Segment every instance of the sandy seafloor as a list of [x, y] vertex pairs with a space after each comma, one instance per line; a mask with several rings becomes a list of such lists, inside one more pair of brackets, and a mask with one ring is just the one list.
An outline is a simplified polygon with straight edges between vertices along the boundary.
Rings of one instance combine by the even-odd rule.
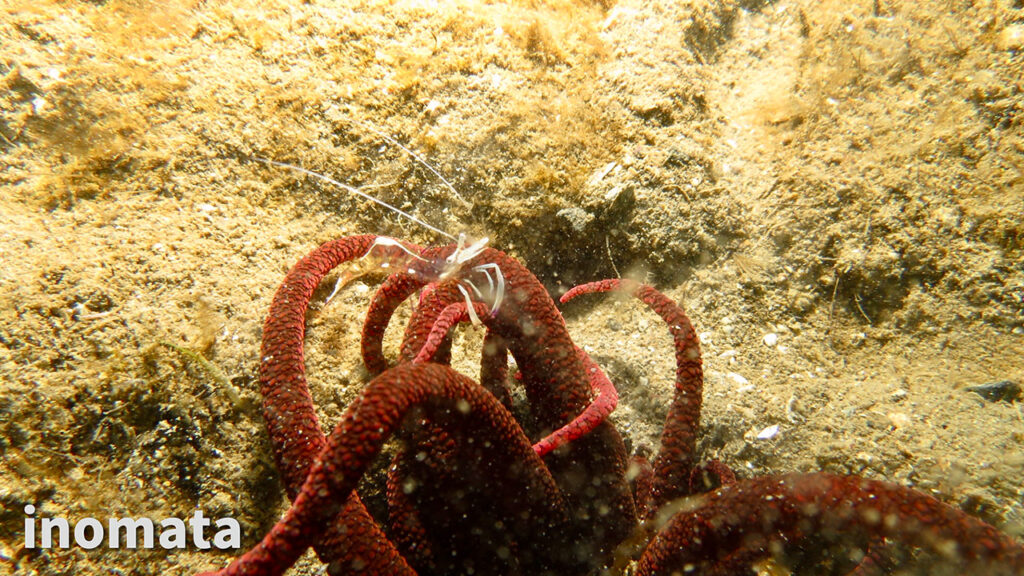
[[[1019, 537], [1024, 536], [1024, 419], [1020, 402], [988, 401], [964, 388], [998, 381], [1024, 382], [1024, 9], [1019, 1], [711, 1], [497, 2], [1, 1], [0, 15], [0, 574], [184, 574], [223, 565], [232, 555], [206, 551], [25, 550], [23, 539], [24, 505], [56, 518], [189, 517], [194, 509], [240, 520], [246, 547], [256, 542], [285, 505], [260, 415], [256, 376], [262, 322], [275, 289], [292, 263], [323, 241], [359, 231], [386, 234], [430, 245], [444, 239], [336, 188], [252, 161], [255, 156], [300, 164], [371, 192], [444, 230], [490, 236], [492, 245], [519, 257], [556, 293], [579, 282], [618, 275], [644, 279], [683, 303], [701, 333], [707, 378], [700, 455], [723, 460], [744, 477], [790, 471], [853, 473], [915, 487]], [[632, 449], [655, 448], [672, 382], [671, 339], [657, 318], [630, 300], [594, 297], [565, 311], [572, 335], [605, 368], [623, 395], [613, 419]], [[306, 347], [311, 386], [325, 426], [336, 421], [367, 377], [358, 360], [357, 334], [369, 296], [370, 280], [355, 282], [325, 308], [318, 292]], [[470, 372], [480, 335], [470, 330], [455, 342]], [[450, 181], [461, 198], [384, 135], [413, 150]], [[321, 574], [323, 569], [308, 555], [291, 574]]]

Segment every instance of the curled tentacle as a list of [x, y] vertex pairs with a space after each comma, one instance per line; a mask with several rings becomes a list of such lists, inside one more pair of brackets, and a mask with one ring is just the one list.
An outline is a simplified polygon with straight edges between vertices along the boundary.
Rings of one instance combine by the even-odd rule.
[[[260, 371], [263, 412], [277, 464], [289, 498], [294, 500], [317, 457], [325, 446], [326, 439], [320, 427], [306, 381], [304, 359], [305, 314], [314, 291], [326, 274], [339, 264], [363, 257], [373, 249], [382, 261], [404, 262], [407, 250], [393, 246], [377, 246], [378, 236], [366, 235], [339, 239], [322, 245], [297, 263], [289, 272], [274, 296], [263, 332]], [[325, 562], [342, 564], [351, 559], [357, 559], [374, 570], [387, 570], [395, 574], [410, 574], [411, 570], [364, 508], [354, 493], [324, 540], [317, 545], [317, 551]]]
[[289, 496], [293, 498], [304, 480], [313, 461], [322, 449], [325, 437], [320, 428], [306, 381], [304, 359], [305, 314], [314, 291], [329, 271], [342, 263], [366, 256], [371, 250], [383, 262], [405, 262], [408, 249], [391, 246], [378, 246], [379, 236], [365, 235], [344, 238], [325, 243], [297, 263], [288, 273], [274, 296], [263, 331], [260, 371], [261, 392], [264, 398], [263, 410], [278, 466], [284, 479]]
[[[581, 293], [627, 288], [667, 321], [676, 345], [676, 391], [654, 469], [643, 460], [627, 473], [622, 442], [599, 407], [614, 393], [592, 395], [588, 387], [611, 383], [569, 338], [560, 314], [536, 278], [508, 256], [478, 244], [422, 249], [370, 235], [326, 243], [294, 266], [277, 293], [264, 331], [261, 382], [265, 396], [264, 411], [282, 478], [295, 503], [261, 544], [224, 570], [222, 574], [279, 574], [312, 543], [333, 575], [357, 572], [371, 576], [414, 573], [412, 567], [429, 573], [520, 574], [592, 574], [609, 567], [622, 570], [654, 526], [665, 525], [641, 556], [640, 576], [675, 573], [738, 574], [782, 559], [801, 569], [822, 560], [858, 575], [884, 570], [889, 550], [921, 549], [960, 567], [990, 574], [1020, 574], [1024, 568], [1024, 548], [993, 528], [923, 494], [887, 483], [825, 474], [802, 474], [736, 481], [728, 468], [716, 461], [697, 466], [693, 439], [698, 425], [702, 387], [699, 343], [688, 318], [676, 304], [650, 287], [612, 280], [573, 289], [563, 301]], [[377, 377], [347, 411], [343, 421], [326, 442], [313, 411], [303, 367], [304, 314], [313, 291], [328, 270], [342, 262], [368, 254], [399, 274], [386, 282], [373, 323], [381, 334], [394, 308], [420, 284], [428, 286], [403, 340], [403, 358], [428, 349], [431, 358], [444, 360], [447, 329], [469, 310], [478, 311], [488, 330], [481, 373], [483, 382], [503, 383], [510, 351], [520, 368], [532, 418], [541, 423], [534, 436], [549, 435], [533, 446], [507, 409], [480, 386], [440, 364], [403, 362]], [[385, 538], [352, 491], [391, 433], [399, 433], [402, 447], [388, 480], [391, 528], [403, 555]], [[638, 528], [634, 501], [645, 511], [647, 522]], [[723, 486], [700, 497], [675, 498], [708, 489], [717, 482]], [[458, 318], [449, 318], [451, 305], [463, 306]], [[828, 556], [844, 547], [850, 554]], [[375, 331], [365, 339], [380, 340]]]
[[541, 457], [562, 446], [579, 439], [589, 433], [602, 423], [614, 411], [618, 401], [618, 393], [611, 381], [594, 361], [581, 348], [575, 348], [584, 364], [585, 369], [590, 375], [590, 384], [595, 394], [593, 401], [579, 414], [573, 420], [534, 444], [533, 448]]
[[[347, 411], [341, 422], [329, 437], [325, 450], [308, 475], [290, 509], [257, 546], [215, 574], [219, 576], [257, 575], [266, 576], [278, 575], [294, 563], [310, 543], [318, 540], [381, 449], [382, 445], [413, 409], [422, 410], [424, 416], [460, 438], [475, 437], [474, 450], [476, 463], [489, 471], [488, 478], [493, 483], [500, 483], [500, 497], [493, 499], [493, 504], [503, 516], [502, 524], [509, 533], [530, 543], [532, 554], [524, 559], [523, 573], [578, 572], [580, 559], [575, 557], [568, 542], [567, 517], [560, 491], [512, 417], [493, 397], [474, 382], [444, 366], [428, 363], [400, 365], [377, 377]], [[501, 550], [477, 550], [493, 555], [494, 566], [500, 566]], [[466, 542], [470, 546], [481, 546], [476, 542]]]
[[[591, 404], [590, 376], [575, 349], [560, 313], [541, 283], [521, 264], [502, 252], [488, 248], [481, 251], [477, 257], [464, 263], [463, 271], [472, 271], [481, 264], [492, 264], [500, 270], [505, 283], [502, 305], [482, 319], [488, 330], [504, 339], [520, 370], [531, 416], [539, 428], [532, 435], [543, 438], [571, 422]], [[577, 519], [578, 541], [593, 546], [581, 552], [597, 563], [612, 552], [617, 541], [631, 532], [636, 523], [634, 502], [625, 479], [626, 453], [621, 438], [608, 421], [602, 421], [592, 432], [545, 456], [545, 461], [564, 493]], [[415, 312], [404, 337], [402, 357], [412, 358], [421, 350], [437, 318], [449, 304], [465, 301], [456, 284], [462, 279], [458, 275], [437, 284]], [[424, 251], [424, 257], [431, 259], [448, 254], [452, 247]], [[580, 478], [589, 478], [589, 483], [581, 483]]]
[[[433, 360], [443, 340], [447, 338], [450, 330], [456, 324], [468, 319], [467, 305], [463, 302], [455, 302], [445, 307], [435, 320], [428, 335], [421, 348], [414, 358], [413, 362], [424, 362]], [[473, 304], [478, 314], [482, 312], [486, 314], [488, 310], [485, 304], [477, 302]]]
[[702, 403], [703, 379], [699, 341], [691, 322], [685, 313], [675, 302], [651, 287], [628, 280], [611, 279], [587, 284], [575, 287], [561, 297], [561, 302], [566, 302], [582, 294], [605, 292], [622, 289], [637, 297], [666, 322], [674, 341], [676, 364], [675, 390], [673, 399], [661, 438], [661, 448], [654, 462], [654, 479], [651, 498], [651, 510], [657, 509], [664, 502], [690, 493], [690, 480], [697, 465], [696, 440]]
[[390, 320], [398, 306], [426, 283], [424, 278], [403, 273], [388, 276], [377, 290], [370, 304], [364, 324], [361, 339], [361, 351], [364, 364], [371, 374], [378, 374], [387, 369], [388, 364], [383, 354], [383, 337]]
[[[614, 386], [595, 362], [581, 349], [577, 347], [577, 351], [589, 376], [588, 380], [595, 396], [592, 402], [572, 420], [534, 444], [534, 450], [542, 456], [583, 436], [595, 428], [615, 409], [618, 399], [618, 394]], [[431, 360], [453, 325], [458, 322], [463, 322], [469, 319], [466, 303], [456, 302], [449, 305], [438, 315], [424, 344], [413, 361], [422, 362]], [[480, 311], [486, 310], [485, 304], [473, 303]]]

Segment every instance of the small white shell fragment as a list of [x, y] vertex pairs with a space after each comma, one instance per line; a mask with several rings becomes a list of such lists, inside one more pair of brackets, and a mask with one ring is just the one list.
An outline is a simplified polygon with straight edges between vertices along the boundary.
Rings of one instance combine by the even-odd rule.
[[767, 427], [762, 430], [757, 434], [756, 438], [762, 440], [774, 438], [778, 434], [779, 430], [779, 425], [772, 425]]
[[736, 356], [738, 352], [734, 349], [730, 349], [721, 353], [718, 358], [726, 359], [730, 359]]
[[749, 384], [749, 382], [746, 378], [739, 374], [734, 372], [729, 372], [725, 375], [741, 386]]
[[778, 342], [778, 335], [774, 333], [768, 333], [763, 336], [763, 342], [766, 346], [770, 347], [774, 347]]
[[712, 344], [712, 331], [706, 331], [704, 332], [699, 332], [698, 336], [700, 343], [705, 344]]
[[613, 170], [619, 165], [616, 161], [612, 161], [593, 173], [587, 184], [592, 187], [598, 184]]

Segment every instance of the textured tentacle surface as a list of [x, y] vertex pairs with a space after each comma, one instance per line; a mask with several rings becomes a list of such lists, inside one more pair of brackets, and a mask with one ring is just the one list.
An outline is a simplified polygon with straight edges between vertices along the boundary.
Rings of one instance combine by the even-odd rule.
[[[618, 400], [618, 394], [614, 386], [596, 363], [578, 346], [576, 350], [582, 361], [589, 378], [589, 383], [595, 395], [594, 400], [579, 414], [571, 421], [551, 433], [534, 444], [534, 449], [539, 455], [543, 456], [585, 435], [597, 427], [616, 407]], [[456, 302], [446, 306], [436, 319], [423, 346], [416, 356], [413, 362], [423, 362], [431, 360], [442, 342], [447, 336], [452, 325], [469, 320], [465, 302]], [[474, 303], [478, 316], [484, 316], [490, 312], [483, 303]]]
[[[560, 313], [541, 283], [521, 264], [500, 251], [485, 248], [476, 258], [463, 264], [463, 270], [472, 271], [481, 264], [499, 266], [504, 279], [505, 298], [502, 304], [482, 319], [489, 331], [504, 339], [520, 370], [532, 418], [539, 426], [535, 436], [544, 437], [568, 424], [591, 403], [590, 378], [570, 338]], [[599, 561], [611, 552], [617, 542], [631, 532], [636, 522], [635, 507], [625, 477], [626, 452], [621, 437], [609, 423], [603, 421], [589, 434], [546, 456], [545, 460], [579, 521], [575, 527], [579, 532], [580, 554]], [[448, 305], [462, 301], [466, 298], [458, 288], [459, 276], [432, 286], [429, 294], [423, 297], [405, 333], [401, 356], [410, 360], [422, 349], [438, 317]], [[424, 250], [422, 256], [428, 261], [440, 261], [450, 255], [454, 246]]]
[[275, 294], [263, 331], [260, 371], [261, 392], [263, 396], [263, 411], [278, 466], [290, 498], [295, 497], [315, 459], [325, 445], [325, 438], [318, 421], [306, 381], [304, 358], [305, 315], [314, 290], [330, 270], [342, 263], [363, 256], [375, 242], [376, 236], [366, 235], [345, 238], [324, 244], [295, 265], [288, 274]]
[[512, 406], [511, 392], [508, 383], [508, 346], [506, 341], [503, 337], [492, 332], [488, 331], [484, 338], [481, 363], [480, 381], [483, 386], [492, 392], [505, 407], [511, 410]]
[[[488, 330], [484, 340], [481, 362], [481, 374], [480, 381], [483, 386], [492, 392], [505, 407], [511, 409], [511, 396], [506, 382], [507, 372], [507, 344], [502, 337]], [[447, 305], [436, 318], [423, 346], [415, 355], [414, 362], [435, 361], [445, 363], [449, 356], [441, 350], [446, 344], [450, 345], [449, 330], [457, 323], [469, 321], [465, 302], [454, 302]], [[485, 316], [491, 312], [486, 305], [475, 301], [474, 306], [478, 317]]]
[[[304, 352], [305, 314], [314, 291], [328, 272], [340, 264], [366, 255], [378, 237], [371, 235], [344, 238], [326, 243], [298, 262], [286, 276], [273, 299], [263, 332], [260, 371], [261, 392], [263, 397], [263, 413], [278, 468], [290, 499], [294, 499], [326, 441], [319, 424], [305, 378]], [[411, 570], [367, 512], [357, 496], [353, 493], [341, 515], [334, 521], [327, 536], [315, 546], [323, 561], [335, 564], [345, 564], [349, 559], [358, 558], [360, 562], [374, 562], [396, 574], [410, 574]], [[381, 246], [380, 253], [386, 259], [390, 250]], [[392, 249], [395, 260], [403, 257], [402, 252]]]
[[722, 487], [697, 500], [692, 510], [678, 513], [650, 544], [641, 559], [638, 576], [670, 575], [690, 565], [692, 573], [717, 573], [719, 566], [739, 554], [752, 558], [772, 556], [772, 550], [805, 540], [867, 546], [881, 536], [921, 549], [980, 574], [1020, 574], [1024, 569], [1024, 547], [991, 527], [927, 495], [898, 485], [856, 477], [812, 473], [757, 478]]
[[623, 290], [632, 294], [643, 302], [667, 324], [674, 341], [676, 364], [675, 392], [661, 439], [661, 448], [654, 462], [654, 479], [650, 503], [655, 508], [667, 501], [690, 493], [691, 477], [697, 464], [696, 447], [696, 436], [699, 426], [703, 389], [703, 378], [699, 340], [691, 322], [683, 310], [669, 298], [651, 287], [628, 280], [611, 279], [578, 286], [563, 295], [561, 301], [566, 302], [582, 294]]
[[[329, 437], [326, 449], [309, 474], [291, 508], [259, 545], [216, 574], [220, 576], [280, 574], [296, 560], [311, 542], [317, 541], [380, 450], [384, 441], [396, 430], [411, 409], [420, 408], [427, 417], [446, 423], [452, 433], [474, 436], [479, 441], [481, 464], [496, 475], [489, 481], [502, 483], [500, 504], [509, 515], [504, 524], [529, 540], [535, 555], [528, 566], [537, 574], [573, 573], [578, 561], [565, 553], [570, 548], [563, 539], [567, 519], [559, 491], [512, 416], [487, 392], [474, 382], [444, 366], [426, 363], [400, 365], [377, 377], [348, 411], [339, 425]], [[495, 551], [495, 563], [499, 565], [500, 551]]]
[[[412, 362], [424, 362], [432, 360], [437, 352], [443, 340], [447, 338], [452, 327], [461, 322], [468, 320], [468, 314], [465, 302], [455, 302], [446, 306], [434, 321], [430, 331], [422, 347], [416, 355]], [[473, 304], [478, 315], [485, 315], [490, 312], [485, 304], [477, 302]]]
[[595, 394], [594, 400], [578, 415], [571, 421], [534, 444], [534, 450], [542, 456], [583, 437], [599, 426], [614, 411], [618, 401], [618, 393], [611, 381], [594, 361], [581, 349], [577, 347], [577, 352], [580, 356], [589, 377], [590, 384]]
[[383, 339], [385, 331], [396, 309], [403, 302], [426, 282], [423, 278], [405, 274], [395, 274], [387, 277], [378, 289], [370, 304], [364, 324], [361, 339], [361, 351], [364, 364], [371, 374], [378, 374], [387, 369], [388, 364], [383, 354]]
[[[505, 299], [499, 308], [483, 319], [488, 329], [505, 338], [520, 370], [531, 414], [540, 427], [537, 436], [544, 437], [572, 422], [591, 402], [590, 376], [570, 337], [560, 312], [539, 280], [519, 262], [500, 251], [487, 248], [467, 267], [489, 262], [495, 264], [502, 270], [505, 283]], [[635, 506], [625, 477], [626, 453], [621, 437], [609, 421], [602, 421], [589, 433], [545, 456], [545, 461], [562, 490], [578, 522], [579, 553], [597, 562], [611, 554], [617, 543], [630, 534], [636, 524]]]

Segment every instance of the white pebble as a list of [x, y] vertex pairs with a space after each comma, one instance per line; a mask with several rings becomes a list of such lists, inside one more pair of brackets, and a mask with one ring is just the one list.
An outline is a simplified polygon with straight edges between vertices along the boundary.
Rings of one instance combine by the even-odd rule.
[[906, 428], [912, 423], [911, 417], [907, 414], [902, 412], [890, 412], [887, 416], [892, 426], [897, 429]]
[[778, 434], [779, 430], [779, 425], [772, 425], [765, 428], [758, 433], [756, 437], [761, 440], [770, 439], [774, 437]]
[[731, 379], [735, 382], [740, 385], [745, 385], [750, 383], [746, 378], [739, 374], [734, 372], [729, 372], [725, 375]]
[[1020, 24], [1013, 24], [1004, 28], [997, 37], [996, 45], [1003, 50], [1019, 50], [1024, 44], [1024, 25]]
[[769, 333], [764, 335], [763, 341], [766, 346], [773, 347], [778, 343], [778, 335], [774, 333]]

